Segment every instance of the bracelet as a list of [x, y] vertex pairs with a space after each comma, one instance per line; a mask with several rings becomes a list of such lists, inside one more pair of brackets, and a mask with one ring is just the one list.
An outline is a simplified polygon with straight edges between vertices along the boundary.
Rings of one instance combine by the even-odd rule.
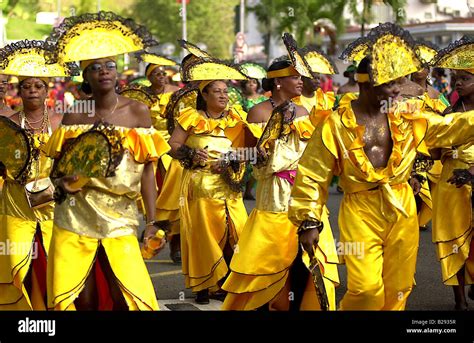
[[168, 220], [164, 220], [160, 221], [153, 220], [153, 221], [146, 222], [145, 227], [154, 226], [161, 229], [167, 233], [169, 233], [169, 229], [170, 223]]
[[317, 220], [311, 219], [310, 219], [302, 222], [297, 231], [298, 234], [300, 234], [304, 232], [309, 230], [316, 229], [321, 233], [323, 229], [323, 222]]

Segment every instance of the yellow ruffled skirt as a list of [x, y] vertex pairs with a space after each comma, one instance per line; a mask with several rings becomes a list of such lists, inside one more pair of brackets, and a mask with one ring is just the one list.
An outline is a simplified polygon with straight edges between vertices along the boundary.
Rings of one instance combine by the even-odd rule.
[[465, 185], [459, 188], [446, 182], [452, 175], [453, 169], [463, 169], [468, 168], [466, 164], [460, 160], [452, 159], [446, 159], [443, 164], [443, 168], [440, 181], [437, 186], [434, 205], [433, 231], [432, 236], [433, 241], [436, 245], [437, 256], [441, 264], [442, 277], [445, 285], [453, 286], [459, 284], [456, 274], [465, 266], [465, 284], [474, 284], [474, 252], [471, 251], [473, 230], [472, 229], [472, 208], [471, 203], [472, 189], [471, 185]]
[[130, 310], [159, 310], [158, 305], [152, 282], [140, 252], [139, 242], [135, 236], [124, 236], [112, 238], [97, 239], [79, 235], [70, 231], [60, 228], [55, 225], [53, 229], [47, 274], [48, 309], [61, 310], [75, 310], [74, 301], [79, 295], [85, 286], [85, 282], [95, 263], [99, 247], [103, 247], [122, 294]]
[[[52, 220], [46, 221], [40, 223], [40, 230], [37, 231], [37, 223], [7, 215], [0, 215], [0, 242], [2, 242], [4, 251], [0, 251], [0, 310], [46, 310], [45, 298], [45, 282], [46, 278], [44, 260], [49, 248], [53, 224]], [[28, 293], [24, 285], [24, 280], [31, 267], [31, 294]]]
[[[290, 269], [298, 254], [298, 243], [297, 228], [288, 219], [286, 212], [271, 212], [254, 209], [251, 214], [244, 228], [230, 266], [231, 272], [222, 288], [228, 292], [222, 308], [226, 310], [254, 310], [268, 303], [271, 310], [288, 310], [290, 305], [290, 286], [289, 277]], [[326, 213], [323, 220], [325, 227], [321, 233], [316, 256], [322, 264], [324, 272], [324, 281], [330, 304], [330, 310], [336, 310], [335, 293], [335, 287], [339, 282], [337, 267], [338, 259], [331, 228]], [[311, 276], [309, 278], [301, 304], [300, 310], [318, 310], [320, 307]], [[308, 264], [306, 255], [302, 259]]]
[[183, 168], [178, 160], [172, 159], [167, 170], [166, 175], [164, 179], [162, 188], [156, 202], [156, 211], [155, 220], [160, 221], [168, 220], [171, 225], [171, 235], [179, 234], [179, 208], [180, 186], [183, 172]]
[[211, 292], [219, 290], [218, 282], [228, 274], [228, 267], [224, 259], [223, 251], [227, 242], [233, 249], [237, 243], [248, 216], [242, 198], [230, 199], [197, 198], [189, 202], [189, 213], [190, 223], [182, 222], [181, 231], [181, 242], [182, 270], [185, 277], [186, 288], [191, 288], [195, 292], [208, 288]]

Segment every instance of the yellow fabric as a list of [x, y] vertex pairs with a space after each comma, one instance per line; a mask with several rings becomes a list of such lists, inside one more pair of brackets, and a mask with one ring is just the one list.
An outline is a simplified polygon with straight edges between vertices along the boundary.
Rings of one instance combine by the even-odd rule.
[[[39, 247], [32, 243], [33, 242], [37, 224], [36, 221], [31, 221], [1, 213], [0, 218], [0, 240], [4, 245], [0, 252], [0, 310], [44, 310], [46, 305], [43, 300], [33, 302], [30, 296], [39, 293], [37, 282], [32, 284], [32, 294], [28, 294], [23, 284], [23, 282], [31, 266], [32, 258], [37, 256]], [[51, 220], [47, 220], [40, 223], [40, 230], [45, 251], [48, 252], [51, 238], [53, 224]], [[35, 274], [34, 269], [31, 274]]]
[[277, 78], [281, 77], [294, 76], [299, 76], [300, 74], [293, 66], [289, 66], [285, 68], [280, 70], [268, 71], [267, 74], [267, 79]]
[[324, 92], [320, 87], [315, 91], [315, 95], [313, 97], [309, 98], [302, 95], [293, 99], [292, 99], [294, 103], [305, 108], [311, 115], [311, 120], [313, 125], [316, 126], [321, 122], [325, 120], [331, 113], [336, 99], [334, 92]]
[[366, 83], [370, 82], [369, 74], [365, 73], [356, 73], [355, 76], [355, 80], [359, 83]]
[[130, 310], [159, 310], [158, 305], [151, 280], [141, 254], [137, 238], [135, 235], [124, 236], [112, 238], [97, 239], [76, 234], [55, 225], [53, 230], [47, 275], [48, 301], [48, 310], [74, 310], [74, 301], [83, 289], [87, 278], [93, 266], [98, 249], [102, 245], [121, 291]]
[[171, 222], [179, 220], [179, 194], [181, 179], [183, 172], [183, 168], [178, 160], [172, 159], [163, 181], [163, 185], [156, 202], [156, 213], [155, 220], [161, 221], [162, 220], [167, 220]]
[[151, 117], [153, 126], [164, 139], [166, 141], [168, 141], [170, 137], [167, 127], [167, 121], [164, 116], [166, 107], [169, 102], [173, 92], [168, 92], [156, 97], [157, 101], [153, 105], [150, 110]]
[[[349, 292], [344, 307], [348, 309], [360, 309], [366, 306], [371, 309], [403, 309], [404, 300], [393, 304], [392, 298], [387, 300], [387, 289], [402, 285], [407, 286], [396, 291], [408, 292], [414, 277], [416, 253], [410, 254], [417, 241], [412, 235], [405, 243], [392, 243], [398, 246], [391, 259], [382, 258], [381, 252], [388, 251], [393, 247], [383, 242], [391, 243], [393, 237], [402, 237], [404, 231], [418, 232], [418, 226], [413, 195], [407, 183], [417, 150], [428, 155], [428, 147], [432, 148], [455, 145], [472, 139], [474, 132], [470, 127], [474, 122], [474, 112], [458, 113], [444, 117], [427, 116], [422, 113], [405, 112], [411, 108], [422, 108], [403, 103], [387, 115], [393, 143], [392, 152], [385, 168], [374, 168], [365, 153], [363, 135], [365, 127], [358, 125], [350, 101], [343, 101], [340, 105], [322, 125], [317, 128], [309, 142], [305, 153], [300, 160], [294, 186], [292, 190], [289, 211], [289, 219], [296, 225], [307, 219], [321, 220], [328, 193], [328, 188], [333, 174], [339, 175], [339, 185], [344, 189], [344, 197], [339, 220], [342, 242], [351, 242], [352, 237], [359, 235], [352, 241], [366, 243], [365, 255], [368, 262], [362, 263], [354, 257], [349, 257], [348, 266]], [[397, 280], [383, 281], [382, 269], [390, 273], [402, 265], [406, 272], [400, 273]], [[372, 292], [374, 284], [373, 280], [377, 280], [377, 292]], [[367, 268], [373, 261], [374, 267], [367, 274]], [[380, 240], [376, 241], [372, 238], [378, 231]], [[352, 280], [358, 280], [355, 287], [351, 285]], [[381, 301], [383, 293], [385, 287], [385, 301]], [[389, 297], [393, 296], [392, 289]]]
[[[113, 176], [105, 178], [90, 178], [88, 182], [79, 193], [67, 195], [67, 199], [56, 207], [55, 214], [55, 224], [78, 234], [99, 239], [104, 238], [136, 234], [139, 226], [137, 204], [141, 191], [141, 179], [144, 167], [144, 163], [156, 160], [169, 150], [169, 146], [153, 128], [147, 129], [132, 129], [115, 127], [116, 133], [123, 138], [124, 155]], [[50, 156], [54, 156], [59, 153], [67, 139], [75, 137], [89, 129], [91, 125], [70, 125], [62, 126], [54, 133], [45, 149]]]
[[215, 81], [216, 80], [205, 80], [200, 82], [198, 87], [200, 92], [201, 93], [202, 93], [205, 87], [211, 83]]
[[209, 155], [209, 159], [204, 168], [194, 169], [185, 169], [181, 179], [180, 198], [181, 242], [182, 268], [187, 288], [191, 288], [194, 292], [208, 288], [213, 291], [218, 289], [218, 281], [226, 275], [228, 268], [223, 258], [223, 250], [227, 242], [232, 249], [236, 243], [247, 218], [247, 213], [242, 198], [242, 192], [233, 192], [220, 175], [210, 172], [210, 164], [216, 162], [222, 154], [230, 150], [233, 142], [226, 135], [226, 130], [230, 127], [236, 127], [244, 124], [239, 114], [231, 110], [225, 118], [219, 119], [207, 119], [194, 109], [189, 108], [184, 110], [178, 120], [179, 125], [189, 134], [185, 144], [192, 148], [207, 148]]
[[145, 75], [148, 79], [149, 77], [149, 75], [156, 69], [160, 67], [164, 70], [164, 68], [163, 67], [159, 65], [154, 64], [150, 66], [147, 71]]
[[[271, 154], [266, 165], [262, 167], [253, 169], [254, 175], [258, 182], [257, 187], [256, 207], [252, 212], [244, 228], [238, 245], [238, 249], [231, 262], [231, 273], [223, 286], [224, 290], [229, 292], [223, 305], [223, 309], [232, 310], [249, 310], [257, 308], [271, 302], [282, 290], [286, 284], [290, 268], [297, 256], [298, 246], [297, 227], [289, 221], [287, 215], [288, 203], [292, 184], [274, 174], [283, 171], [296, 170], [299, 160], [314, 129], [309, 116], [297, 117], [290, 126], [291, 130], [289, 136], [284, 139], [277, 139], [271, 150]], [[335, 310], [334, 286], [339, 282], [337, 267], [338, 260], [331, 229], [326, 210], [323, 220], [325, 228], [321, 234], [316, 256], [322, 265], [330, 298], [331, 310]], [[309, 297], [305, 300], [314, 304], [319, 302]], [[276, 309], [289, 309], [276, 304]], [[315, 309], [309, 305], [308, 309]]]
[[472, 211], [471, 207], [472, 187], [468, 184], [458, 188], [446, 181], [452, 176], [454, 169], [467, 169], [474, 164], [474, 145], [465, 144], [456, 147], [450, 150], [445, 150], [443, 156], [443, 166], [441, 176], [436, 188], [434, 207], [433, 228], [433, 241], [436, 245], [437, 256], [441, 263], [442, 277], [445, 284], [450, 286], [459, 284], [456, 274], [466, 263], [465, 280], [466, 284], [474, 284], [474, 276], [469, 273], [469, 269], [474, 267], [474, 259], [469, 257], [472, 235]]
[[[7, 177], [4, 183], [0, 198], [0, 241], [4, 244], [6, 249], [16, 246], [20, 247], [16, 253], [12, 249], [10, 254], [5, 251], [0, 253], [0, 310], [14, 309], [19, 310], [44, 309], [44, 301], [31, 302], [30, 296], [38, 293], [37, 283], [33, 283], [32, 294], [28, 295], [22, 283], [31, 265], [32, 254], [38, 253], [32, 243], [37, 224], [39, 224], [45, 252], [48, 252], [52, 229], [52, 222], [54, 207], [54, 202], [38, 209], [31, 209], [28, 204], [25, 193], [24, 186]], [[40, 157], [39, 174], [36, 176], [36, 168], [32, 168], [27, 182], [33, 181], [36, 177], [41, 178], [49, 176], [52, 164], [51, 160], [41, 153]], [[48, 142], [49, 134], [34, 134], [34, 143], [36, 147]]]

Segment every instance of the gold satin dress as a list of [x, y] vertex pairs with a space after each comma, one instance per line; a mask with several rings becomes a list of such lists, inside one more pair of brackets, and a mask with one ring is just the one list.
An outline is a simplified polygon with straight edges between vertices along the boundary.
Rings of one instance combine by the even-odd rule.
[[211, 292], [219, 290], [218, 282], [226, 276], [229, 269], [222, 253], [227, 243], [233, 249], [238, 241], [243, 227], [248, 217], [242, 197], [242, 193], [231, 190], [220, 174], [211, 173], [210, 163], [215, 162], [226, 152], [232, 148], [241, 146], [244, 139], [243, 129], [245, 125], [244, 118], [246, 114], [232, 107], [226, 116], [220, 119], [214, 119], [206, 118], [193, 108], [185, 108], [177, 120], [179, 125], [189, 134], [185, 144], [192, 148], [208, 149], [209, 159], [204, 168], [194, 169], [184, 169], [181, 181], [180, 196], [179, 202], [180, 208], [182, 271], [184, 275], [186, 288], [191, 288], [194, 293], [208, 288]]
[[374, 168], [364, 151], [364, 126], [358, 125], [350, 101], [344, 101], [314, 133], [300, 161], [290, 201], [289, 218], [297, 225], [307, 219], [321, 220], [328, 195], [328, 187], [333, 174], [340, 176], [339, 185], [345, 190], [339, 213], [340, 241], [347, 267], [347, 291], [340, 304], [341, 310], [403, 310], [413, 287], [419, 236], [418, 221], [413, 193], [408, 181], [417, 150], [428, 156], [428, 147], [433, 148], [459, 144], [473, 139], [474, 132], [471, 128], [474, 123], [474, 112], [440, 117], [411, 111], [414, 107], [409, 102], [399, 105], [395, 111], [390, 111], [387, 116], [393, 144], [392, 152], [385, 168]]
[[[7, 178], [4, 183], [0, 199], [0, 240], [3, 244], [4, 251], [0, 251], [0, 310], [46, 310], [46, 305], [44, 299], [46, 292], [45, 288], [46, 274], [43, 266], [36, 260], [42, 249], [47, 257], [50, 244], [53, 222], [54, 203], [52, 202], [45, 206], [37, 209], [31, 209], [26, 198], [24, 186], [12, 179]], [[40, 155], [39, 174], [38, 178], [45, 178], [49, 176], [52, 164], [52, 160], [42, 153]], [[34, 140], [37, 148], [47, 143], [50, 134], [34, 134]], [[29, 269], [33, 268], [31, 272], [31, 295], [27, 291], [23, 283]], [[27, 182], [35, 181], [36, 177], [36, 167], [32, 167]]]
[[[102, 246], [126, 302], [131, 310], [158, 310], [158, 304], [151, 280], [141, 254], [137, 234], [139, 224], [137, 202], [141, 189], [141, 179], [145, 163], [155, 161], [169, 150], [169, 146], [154, 128], [128, 128], [115, 126], [116, 134], [121, 137], [125, 152], [122, 160], [115, 172], [115, 176], [106, 178], [91, 178], [79, 193], [67, 195], [66, 200], [55, 207], [54, 224], [49, 257], [51, 263], [48, 268], [48, 308], [52, 310], [75, 310], [74, 301], [84, 288], [86, 280], [96, 261], [98, 249]], [[64, 125], [57, 129], [46, 147], [47, 154], [52, 157], [58, 157], [67, 139], [73, 138], [90, 129], [93, 125]]]
[[[289, 181], [276, 175], [275, 173], [296, 170], [299, 161], [314, 130], [313, 121], [318, 121], [321, 114], [313, 111], [312, 115], [296, 118], [291, 125], [291, 132], [286, 139], [277, 139], [269, 160], [265, 166], [258, 168], [254, 167], [254, 175], [258, 182], [257, 187], [256, 207], [252, 211], [242, 233], [238, 246], [238, 253], [234, 254], [231, 264], [231, 272], [223, 287], [228, 293], [222, 307], [225, 310], [254, 310], [268, 303], [271, 310], [288, 310], [290, 306], [290, 269], [297, 257], [298, 249], [297, 227], [288, 220], [287, 210], [292, 186]], [[331, 311], [336, 309], [335, 286], [339, 284], [337, 265], [339, 261], [328, 217], [328, 212], [325, 208], [322, 219], [324, 226], [315, 255], [322, 265], [324, 281]], [[319, 310], [320, 308], [312, 278], [309, 276], [300, 307], [301, 310]], [[310, 264], [306, 252], [302, 256], [306, 265]]]

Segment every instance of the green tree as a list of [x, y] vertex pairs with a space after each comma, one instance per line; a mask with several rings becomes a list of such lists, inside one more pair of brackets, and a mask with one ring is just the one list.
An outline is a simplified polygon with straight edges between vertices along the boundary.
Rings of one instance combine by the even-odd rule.
[[405, 21], [406, 17], [404, 9], [407, 1], [405, 0], [363, 0], [363, 7], [361, 12], [357, 11], [357, 6], [358, 0], [349, 0], [349, 8], [351, 13], [359, 24], [361, 25], [361, 36], [365, 36], [365, 28], [367, 24], [371, 24], [373, 22], [374, 18], [372, 11], [373, 5], [376, 3], [382, 3], [382, 2], [386, 5], [391, 7], [394, 13], [394, 21], [399, 24], [401, 24]]
[[[229, 59], [231, 55], [231, 48], [234, 38], [233, 26], [234, 16], [233, 7], [238, 4], [238, 0], [191, 0], [187, 6], [187, 37], [190, 42], [206, 44], [209, 52], [217, 57]], [[177, 39], [182, 38], [182, 17], [181, 4], [174, 0], [137, 0], [133, 7], [134, 19], [141, 24], [146, 25], [149, 29], [160, 42], [170, 42], [177, 45]]]

